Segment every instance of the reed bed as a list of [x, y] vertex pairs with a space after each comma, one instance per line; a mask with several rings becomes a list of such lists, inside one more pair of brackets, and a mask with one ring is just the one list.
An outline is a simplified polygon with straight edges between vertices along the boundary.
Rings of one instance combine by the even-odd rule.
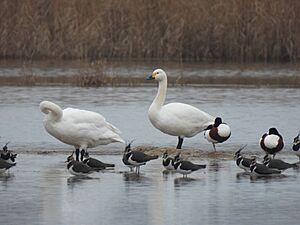
[[37, 59], [48, 58], [93, 60], [103, 58], [133, 59], [148, 60], [154, 59], [188, 61], [195, 61], [216, 60], [242, 62], [265, 61], [299, 61], [300, 41], [300, 1], [290, 0], [160, 0], [88, 0], [1, 0], [0, 5], [0, 58]]

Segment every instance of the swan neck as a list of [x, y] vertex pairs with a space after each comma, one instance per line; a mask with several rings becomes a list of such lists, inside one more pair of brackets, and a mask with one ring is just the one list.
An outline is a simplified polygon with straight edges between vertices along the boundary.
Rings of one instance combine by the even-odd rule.
[[45, 101], [40, 104], [40, 110], [44, 113], [48, 115], [51, 119], [55, 121], [59, 121], [62, 117], [63, 113], [62, 109], [57, 105], [51, 102]]
[[152, 104], [152, 106], [156, 106], [157, 108], [161, 108], [163, 105], [165, 101], [167, 89], [167, 77], [165, 77], [165, 79], [160, 81], [158, 85], [158, 91], [156, 96]]

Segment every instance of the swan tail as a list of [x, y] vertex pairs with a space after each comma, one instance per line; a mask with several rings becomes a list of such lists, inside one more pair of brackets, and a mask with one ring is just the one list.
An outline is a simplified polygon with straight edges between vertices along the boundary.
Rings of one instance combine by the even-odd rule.
[[117, 134], [121, 134], [121, 132], [118, 128], [111, 124], [107, 122], [108, 127], [115, 133]]
[[114, 138], [114, 141], [117, 142], [124, 143], [125, 145], [125, 141], [120, 137], [118, 137]]

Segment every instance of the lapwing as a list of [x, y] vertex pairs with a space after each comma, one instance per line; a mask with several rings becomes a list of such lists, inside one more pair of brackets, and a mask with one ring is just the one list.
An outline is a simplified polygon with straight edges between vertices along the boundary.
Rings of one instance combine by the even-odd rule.
[[139, 151], [132, 151], [131, 146], [130, 144], [126, 146], [125, 151], [123, 156], [123, 160], [124, 164], [130, 167], [132, 166], [136, 167], [136, 173], [139, 174], [140, 170], [140, 166], [145, 165], [148, 161], [156, 159], [160, 156], [156, 155], [152, 156]]
[[7, 170], [16, 165], [16, 163], [9, 163], [1, 159], [0, 160], [0, 174], [5, 172]]
[[87, 164], [90, 167], [94, 169], [99, 170], [111, 169], [115, 167], [115, 165], [114, 164], [110, 164], [102, 162], [100, 160], [90, 157], [88, 152], [85, 152], [84, 157], [83, 163]]
[[250, 170], [251, 158], [247, 158], [241, 155], [241, 151], [247, 146], [245, 145], [241, 147], [235, 154], [234, 158], [236, 161], [236, 165], [242, 169], [246, 172], [250, 172]]
[[300, 131], [299, 133], [294, 139], [292, 148], [296, 156], [297, 155], [299, 158], [299, 163], [300, 161]]
[[277, 175], [281, 173], [281, 171], [276, 169], [272, 169], [263, 164], [258, 163], [257, 164], [256, 159], [252, 159], [251, 162], [250, 166], [250, 170], [253, 175], [260, 176], [266, 176]]
[[183, 175], [183, 179], [185, 176], [187, 179], [187, 174], [189, 174], [200, 169], [202, 169], [206, 168], [206, 165], [196, 164], [193, 163], [189, 161], [185, 160], [182, 160], [179, 156], [174, 163], [174, 168], [175, 170]]
[[132, 172], [136, 166], [128, 162], [128, 160], [126, 156], [126, 154], [130, 151], [131, 147], [131, 143], [130, 143], [127, 145], [126, 146], [123, 154], [122, 161], [124, 164], [125, 165], [130, 168], [131, 173]]
[[86, 176], [96, 171], [98, 171], [94, 169], [85, 164], [85, 163], [75, 160], [73, 156], [74, 152], [71, 152], [73, 153], [69, 156], [68, 157], [66, 162], [68, 162], [67, 167], [67, 168], [70, 173], [71, 174], [77, 176]]
[[3, 146], [3, 150], [0, 153], [0, 159], [1, 159], [7, 162], [7, 163], [14, 164], [15, 162], [15, 160], [17, 156], [17, 154], [13, 154], [10, 150], [9, 151], [7, 146], [9, 142], [7, 143], [6, 143], [4, 147]]
[[275, 157], [276, 153], [277, 153], [282, 150], [284, 146], [283, 137], [281, 136], [276, 128], [270, 128], [268, 132], [264, 134], [263, 135], [260, 140], [260, 145], [262, 149], [267, 153], [265, 154], [269, 154], [273, 155], [273, 159]]
[[290, 168], [299, 168], [299, 165], [296, 163], [291, 164], [291, 163], [284, 162], [283, 160], [277, 159], [271, 159], [271, 157], [270, 156], [266, 154], [264, 157], [263, 163], [268, 167], [273, 169], [277, 169], [283, 171]]
[[211, 142], [215, 151], [216, 151], [216, 149], [215, 144], [225, 142], [231, 135], [231, 131], [229, 126], [225, 123], [223, 123], [221, 118], [220, 117], [216, 117], [213, 125], [209, 125], [204, 133], [204, 137], [210, 142]]
[[162, 164], [166, 170], [175, 170], [174, 165], [176, 159], [180, 157], [180, 153], [177, 154], [174, 158], [170, 156], [169, 156], [167, 151], [166, 150], [163, 154], [162, 158], [163, 160], [162, 159]]

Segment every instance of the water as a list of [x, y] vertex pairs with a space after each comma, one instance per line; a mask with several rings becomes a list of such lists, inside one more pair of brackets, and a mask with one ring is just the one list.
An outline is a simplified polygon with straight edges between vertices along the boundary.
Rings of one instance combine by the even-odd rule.
[[[273, 225], [286, 223], [291, 224], [298, 224], [300, 217], [298, 212], [299, 206], [299, 190], [300, 173], [293, 169], [285, 171], [283, 175], [271, 178], [251, 179], [236, 166], [234, 161], [228, 160], [198, 159], [191, 159], [195, 162], [207, 163], [208, 168], [190, 174], [188, 179], [182, 179], [182, 175], [174, 173], [164, 174], [160, 159], [153, 161], [142, 167], [140, 177], [127, 173], [128, 169], [121, 163], [121, 156], [115, 155], [104, 155], [100, 158], [105, 162], [116, 163], [115, 171], [92, 174], [89, 179], [77, 178], [69, 174], [64, 163], [66, 156], [61, 154], [47, 155], [21, 154], [18, 158], [18, 165], [10, 170], [10, 175], [0, 175], [0, 194], [2, 201], [0, 208], [0, 224], [58, 224], [101, 224], [105, 225], [112, 224], [137, 225], [141, 224], [150, 225], [212, 224], [242, 224], [246, 225], [259, 224]], [[283, 159], [291, 162], [296, 161], [294, 157], [288, 156]]]
[[76, 60], [65, 61], [38, 61], [28, 62], [13, 60], [8, 60], [6, 61], [0, 60], [0, 76], [22, 76], [27, 75], [50, 76], [72, 76], [80, 74], [100, 72], [99, 70], [110, 76], [118, 75], [119, 76], [136, 77], [145, 76], [147, 75], [156, 68], [162, 68], [168, 71], [169, 76], [201, 77], [206, 76], [221, 76], [262, 77], [283, 76], [290, 77], [299, 75], [300, 68], [299, 64], [287, 63], [268, 64], [258, 63], [249, 64], [219, 63], [196, 63], [160, 62], [146, 62], [110, 61], [88, 62], [84, 62]]
[[[61, 143], [47, 134], [42, 125], [43, 115], [39, 109], [39, 103], [43, 100], [50, 100], [64, 107], [74, 107], [99, 112], [110, 122], [120, 129], [125, 140], [135, 140], [133, 146], [146, 145], [164, 147], [176, 147], [177, 138], [166, 135], [153, 128], [148, 119], [147, 111], [157, 91], [157, 87], [111, 87], [91, 88], [69, 87], [0, 87], [0, 146], [10, 140], [9, 148], [18, 153], [17, 164], [10, 172], [0, 175], [0, 194], [2, 201], [0, 205], [0, 224], [75, 224], [170, 225], [190, 224], [229, 225], [250, 225], [263, 223], [267, 225], [298, 224], [300, 217], [298, 213], [299, 205], [299, 188], [300, 174], [298, 170], [285, 170], [284, 175], [271, 178], [251, 179], [240, 170], [232, 160], [200, 158], [191, 158], [195, 162], [208, 164], [207, 169], [190, 174], [189, 179], [182, 179], [180, 174], [164, 174], [160, 159], [153, 161], [142, 168], [140, 178], [124, 172], [129, 170], [121, 163], [121, 156], [111, 154], [121, 152], [125, 147], [121, 144], [113, 144], [95, 148], [101, 155], [101, 160], [116, 164], [115, 171], [94, 174], [88, 179], [73, 178], [66, 170], [65, 160], [67, 155], [63, 153], [53, 154], [43, 154], [47, 151], [57, 150], [72, 151], [72, 147]], [[274, 125], [284, 137], [285, 148], [278, 157], [293, 163], [298, 159], [292, 153], [290, 148], [293, 138], [299, 131], [299, 103], [300, 89], [292, 88], [231, 88], [177, 87], [168, 89], [167, 102], [182, 102], [193, 105], [215, 116], [220, 116], [231, 126], [232, 136], [228, 141], [217, 146], [218, 150], [233, 152], [241, 145], [247, 144], [246, 153], [262, 153], [258, 144], [260, 136]], [[247, 68], [205, 68], [196, 72], [197, 68], [192, 67], [186, 70], [188, 75], [220, 75], [236, 73], [246, 76], [272, 76], [277, 75], [288, 76], [298, 74], [297, 66], [285, 70], [280, 66], [261, 70], [247, 70]], [[183, 149], [201, 149], [212, 152], [212, 146], [204, 138], [202, 133], [195, 137], [184, 140]], [[115, 65], [112, 73], [137, 76], [148, 74], [153, 70], [149, 65], [130, 68]], [[71, 75], [77, 74], [81, 68], [58, 67], [58, 68], [32, 70], [34, 74], [49, 76], [54, 74]], [[0, 68], [0, 76], [23, 76], [25, 71], [19, 66], [12, 66], [11, 70], [5, 65], [6, 71]], [[164, 65], [173, 69], [171, 74], [180, 75], [181, 68], [173, 65]]]
[[[148, 119], [148, 109], [157, 91], [157, 87], [123, 87], [113, 88], [109, 87], [97, 88], [62, 87], [0, 87], [0, 113], [1, 117], [0, 124], [0, 143], [11, 142], [10, 146], [14, 149], [24, 150], [37, 149], [54, 149], [58, 148], [71, 149], [73, 148], [65, 145], [48, 135], [44, 129], [42, 123], [44, 115], [39, 111], [39, 103], [43, 100], [49, 100], [55, 102], [63, 108], [72, 107], [100, 112], [110, 122], [120, 129], [125, 140], [135, 140], [134, 145], [176, 146], [177, 138], [163, 134], [152, 126]], [[286, 144], [286, 150], [289, 151], [293, 138], [299, 131], [298, 121], [300, 108], [299, 103], [300, 89], [241, 88], [201, 88], [183, 87], [181, 88], [168, 88], [167, 102], [182, 102], [193, 105], [213, 115], [222, 117], [224, 121], [230, 125], [232, 130], [232, 137], [217, 148], [227, 150], [237, 149], [240, 145], [247, 144], [250, 151], [259, 149], [258, 142], [260, 137], [271, 127], [276, 127], [283, 136]], [[183, 147], [188, 148], [198, 148], [206, 150], [212, 150], [212, 146], [204, 138], [202, 133], [192, 138], [185, 139]], [[121, 144], [116, 144], [105, 146], [97, 147], [96, 150], [120, 151], [124, 148]]]

